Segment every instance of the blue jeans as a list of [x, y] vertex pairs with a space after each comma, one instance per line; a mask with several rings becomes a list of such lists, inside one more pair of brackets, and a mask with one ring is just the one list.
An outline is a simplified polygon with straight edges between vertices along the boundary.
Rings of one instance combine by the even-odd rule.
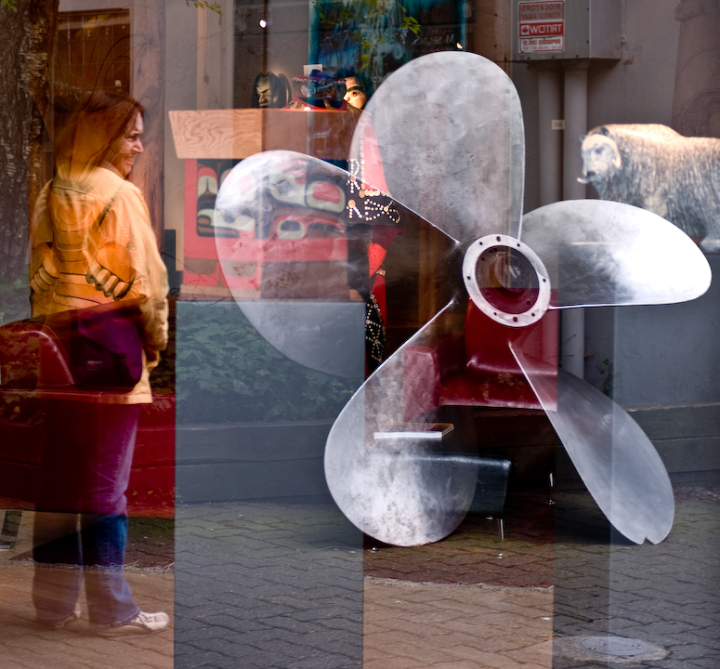
[[[139, 612], [123, 574], [123, 568], [127, 531], [126, 498], [140, 407], [136, 405], [108, 405], [61, 401], [47, 401], [45, 419], [47, 438], [43, 455], [41, 487], [36, 506], [37, 511], [46, 512], [37, 516], [33, 554], [36, 564], [33, 585], [33, 599], [39, 623], [54, 624], [72, 615], [84, 576], [91, 625], [96, 628], [114, 627], [131, 621]], [[50, 530], [55, 538], [43, 543]]]

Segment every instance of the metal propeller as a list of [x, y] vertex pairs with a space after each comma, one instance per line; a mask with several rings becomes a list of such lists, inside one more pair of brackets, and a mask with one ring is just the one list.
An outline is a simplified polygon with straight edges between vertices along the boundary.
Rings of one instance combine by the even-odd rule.
[[[711, 279], [707, 261], [690, 239], [664, 219], [627, 205], [597, 201], [560, 202], [521, 216], [525, 134], [515, 86], [500, 68], [480, 56], [446, 51], [418, 58], [391, 75], [372, 98], [356, 129], [351, 155], [369, 189], [373, 187], [373, 166], [380, 155], [385, 180], [404, 225], [432, 225], [445, 236], [445, 252], [436, 260], [433, 303], [439, 305], [433, 318], [373, 373], [342, 410], [329, 435], [325, 455], [326, 479], [337, 505], [358, 528], [384, 542], [408, 546], [437, 541], [452, 532], [466, 515], [473, 497], [478, 466], [461, 439], [454, 439], [448, 425], [437, 421], [437, 408], [449, 404], [544, 408], [593, 497], [613, 525], [630, 540], [660, 542], [671, 529], [675, 506], [668, 476], [652, 444], [626, 412], [586, 383], [557, 370], [557, 309], [583, 306], [670, 303], [694, 299], [706, 291]], [[257, 186], [241, 195], [255, 204], [267, 202], [273, 178], [260, 177], [264, 165], [290, 159], [305, 164], [305, 172], [348, 180], [348, 174], [294, 153], [259, 155], [238, 165]], [[317, 357], [300, 349], [290, 357], [317, 368]], [[447, 376], [437, 362], [449, 354], [455, 361], [461, 357]], [[261, 327], [259, 331], [274, 343], [288, 334]], [[332, 292], [318, 282], [319, 297]], [[354, 262], [349, 254], [346, 268], [352, 276]]]

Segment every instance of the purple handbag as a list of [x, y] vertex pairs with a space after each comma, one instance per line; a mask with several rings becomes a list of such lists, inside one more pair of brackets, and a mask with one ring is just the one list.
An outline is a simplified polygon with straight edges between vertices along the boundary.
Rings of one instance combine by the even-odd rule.
[[[59, 337], [68, 355], [72, 374], [77, 388], [98, 390], [103, 388], [131, 390], [140, 380], [142, 373], [142, 339], [139, 326], [140, 309], [134, 301], [113, 303], [97, 307], [66, 312], [75, 318], [69, 323], [72, 334], [69, 341]], [[45, 326], [53, 329], [52, 316], [45, 320]]]

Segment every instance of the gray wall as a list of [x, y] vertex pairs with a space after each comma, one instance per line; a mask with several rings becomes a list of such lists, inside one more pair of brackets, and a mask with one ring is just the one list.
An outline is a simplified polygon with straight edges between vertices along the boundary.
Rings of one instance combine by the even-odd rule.
[[[607, 389], [608, 363], [612, 366], [612, 392], [615, 399], [623, 406], [671, 406], [720, 402], [720, 349], [715, 339], [720, 321], [720, 287], [714, 285], [706, 295], [692, 303], [655, 307], [606, 308], [586, 310], [586, 378], [597, 387]], [[624, 0], [622, 4], [622, 58], [615, 64], [592, 65], [588, 74], [588, 130], [606, 123], [657, 123], [671, 125], [673, 99], [680, 24], [674, 18], [679, 0]], [[527, 139], [526, 195], [525, 210], [530, 211], [539, 206], [538, 99], [536, 66], [514, 62], [512, 75], [522, 101]], [[708, 256], [713, 272], [720, 276], [720, 256]], [[587, 196], [596, 197], [589, 186]], [[577, 137], [578, 152], [581, 138]]]

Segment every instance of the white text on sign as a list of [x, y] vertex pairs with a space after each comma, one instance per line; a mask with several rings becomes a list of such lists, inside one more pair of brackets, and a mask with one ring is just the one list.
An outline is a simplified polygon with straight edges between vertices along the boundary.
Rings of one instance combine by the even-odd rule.
[[563, 52], [565, 47], [564, 20], [564, 0], [552, 2], [519, 2], [518, 9], [519, 49], [521, 53], [554, 52]]

